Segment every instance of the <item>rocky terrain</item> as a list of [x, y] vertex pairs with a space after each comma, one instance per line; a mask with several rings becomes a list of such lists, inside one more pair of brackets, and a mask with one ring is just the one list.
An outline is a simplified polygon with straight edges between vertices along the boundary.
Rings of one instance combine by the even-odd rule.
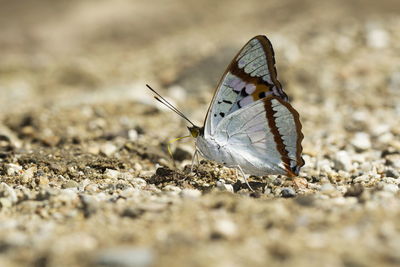
[[[373, 1], [254, 1], [142, 1], [42, 1], [3, 2], [0, 11], [0, 185], [0, 266], [348, 266], [398, 266], [400, 262], [400, 31], [400, 4], [395, 0]], [[258, 34], [266, 34], [274, 45], [279, 78], [293, 105], [300, 113], [305, 138], [303, 142], [305, 166], [301, 170], [299, 184], [283, 176], [250, 177], [249, 182], [256, 192], [251, 192], [243, 181], [236, 178], [235, 171], [202, 159], [195, 173], [190, 173], [191, 157], [194, 150], [193, 138], [172, 143], [174, 162], [167, 151], [168, 141], [188, 134], [184, 121], [157, 103], [144, 85], [148, 82], [200, 126], [219, 79], [233, 56], [249, 39]]]

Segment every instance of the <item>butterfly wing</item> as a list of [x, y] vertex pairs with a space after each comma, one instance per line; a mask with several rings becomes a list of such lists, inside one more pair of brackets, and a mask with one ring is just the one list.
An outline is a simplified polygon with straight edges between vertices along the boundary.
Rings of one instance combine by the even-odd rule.
[[266, 36], [259, 35], [253, 38], [243, 47], [232, 61], [225, 72], [218, 86], [211, 103], [206, 116], [204, 128], [205, 135], [213, 135], [216, 127], [223, 118], [236, 111], [254, 102], [267, 96], [272, 95], [284, 100], [288, 101], [287, 95], [283, 92], [281, 84], [277, 79], [277, 74], [275, 66], [274, 52], [271, 43]]
[[216, 129], [216, 139], [225, 139], [225, 146], [236, 159], [245, 163], [241, 165], [245, 172], [255, 175], [280, 174], [285, 174], [291, 176], [298, 175], [300, 168], [304, 165], [304, 161], [301, 156], [302, 150], [301, 142], [303, 138], [298, 112], [287, 102], [278, 97], [272, 95], [252, 103], [221, 120]]

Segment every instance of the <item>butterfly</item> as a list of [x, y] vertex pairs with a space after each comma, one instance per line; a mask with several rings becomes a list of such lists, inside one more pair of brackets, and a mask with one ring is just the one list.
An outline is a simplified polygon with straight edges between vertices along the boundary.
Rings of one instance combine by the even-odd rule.
[[195, 125], [181, 112], [173, 106], [153, 89], [147, 85], [150, 90], [157, 94], [155, 98], [193, 125], [188, 128], [190, 133], [196, 140], [196, 148], [194, 157], [199, 153], [205, 158], [215, 161], [229, 167], [238, 169], [243, 173], [259, 176], [279, 174], [291, 177], [297, 176], [304, 163], [302, 156], [302, 143], [303, 136], [298, 112], [288, 103], [288, 98], [277, 78], [277, 72], [275, 66], [275, 59], [272, 44], [266, 36], [260, 35], [249, 40], [231, 62], [222, 77], [215, 92], [205, 118], [204, 125], [200, 127]]

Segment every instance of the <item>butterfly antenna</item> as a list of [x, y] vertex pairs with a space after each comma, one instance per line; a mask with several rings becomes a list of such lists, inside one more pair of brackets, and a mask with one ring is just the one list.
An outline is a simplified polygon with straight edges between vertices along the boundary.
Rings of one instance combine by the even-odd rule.
[[156, 91], [151, 87], [147, 84], [146, 83], [147, 88], [151, 90], [157, 96], [154, 96], [155, 99], [164, 105], [184, 119], [194, 126], [196, 125], [191, 121], [180, 111], [168, 101]]

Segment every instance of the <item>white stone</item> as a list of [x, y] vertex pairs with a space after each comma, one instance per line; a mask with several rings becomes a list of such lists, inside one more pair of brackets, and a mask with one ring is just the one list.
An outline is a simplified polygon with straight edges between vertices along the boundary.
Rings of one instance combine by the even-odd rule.
[[9, 200], [12, 203], [16, 203], [18, 199], [17, 195], [14, 189], [7, 184], [3, 182], [0, 185], [0, 195], [5, 198]]
[[384, 144], [388, 144], [390, 142], [394, 139], [394, 135], [390, 132], [386, 132], [388, 133], [385, 133], [379, 136], [378, 139], [379, 142]]
[[194, 199], [200, 197], [202, 195], [201, 191], [200, 191], [196, 189], [183, 189], [180, 193], [181, 197], [185, 198]]
[[367, 45], [373, 48], [383, 48], [387, 47], [390, 41], [390, 37], [388, 33], [382, 28], [378, 25], [373, 23], [367, 25], [367, 33], [366, 35]]
[[32, 180], [37, 169], [36, 167], [31, 167], [24, 171], [24, 172], [21, 178], [21, 182], [23, 183], [27, 183], [31, 181]]
[[103, 249], [96, 255], [93, 261], [93, 265], [100, 266], [115, 266], [126, 267], [130, 266], [141, 267], [146, 267], [153, 266], [154, 262], [154, 255], [153, 251], [147, 248], [133, 247], [113, 247], [111, 248]]
[[173, 86], [169, 87], [168, 92], [169, 97], [171, 97], [171, 98], [181, 102], [186, 100], [186, 91], [180, 86], [174, 85], [176, 86]]
[[386, 133], [390, 132], [390, 126], [388, 124], [380, 123], [382, 124], [374, 125], [371, 130], [371, 131], [375, 136], [379, 136]]
[[134, 142], [138, 140], [138, 134], [136, 130], [134, 129], [132, 129], [128, 131], [128, 138], [129, 140]]
[[383, 187], [383, 189], [384, 191], [394, 193], [394, 194], [398, 192], [399, 190], [399, 189], [398, 185], [392, 184], [385, 184]]
[[351, 141], [351, 144], [357, 149], [362, 150], [366, 150], [370, 148], [371, 148], [371, 144], [370, 137], [367, 133], [361, 132], [359, 132], [355, 134]]
[[133, 188], [128, 188], [124, 190], [120, 193], [120, 197], [121, 196], [125, 198], [131, 198], [136, 197], [140, 195], [140, 190]]
[[103, 144], [100, 148], [101, 153], [102, 153], [107, 156], [111, 156], [112, 155], [116, 152], [118, 148], [114, 145], [110, 143], [107, 143]]
[[15, 175], [22, 171], [22, 166], [10, 163], [11, 164], [6, 164], [6, 168], [7, 174], [8, 175], [10, 176]]
[[147, 186], [147, 182], [142, 178], [132, 178], [130, 180], [129, 178], [129, 182], [136, 188], [140, 188], [141, 189]]
[[217, 181], [216, 185], [219, 190], [224, 191], [232, 192], [233, 193], [234, 191], [233, 186], [231, 184], [227, 184], [226, 185], [225, 180], [221, 179]]
[[166, 185], [163, 189], [165, 190], [163, 191], [174, 192], [179, 193], [183, 190], [177, 186], [171, 185]]
[[106, 169], [103, 175], [105, 177], [103, 178], [114, 179], [118, 179], [118, 177], [119, 177], [121, 173], [119, 171], [111, 169]]
[[318, 167], [319, 167], [321, 171], [325, 172], [329, 172], [332, 171], [331, 167], [331, 163], [330, 161], [326, 159], [321, 159], [323, 160], [318, 161]]
[[322, 185], [320, 189], [321, 192], [326, 193], [332, 193], [337, 191], [335, 187], [331, 184], [330, 183], [326, 183]]
[[352, 164], [351, 159], [347, 151], [341, 150], [336, 153], [334, 162], [335, 166], [335, 168], [341, 170], [350, 171], [352, 168]]
[[227, 238], [231, 238], [237, 236], [238, 232], [237, 230], [237, 226], [232, 220], [226, 219], [220, 219], [215, 222], [214, 229], [215, 233], [223, 237]]

